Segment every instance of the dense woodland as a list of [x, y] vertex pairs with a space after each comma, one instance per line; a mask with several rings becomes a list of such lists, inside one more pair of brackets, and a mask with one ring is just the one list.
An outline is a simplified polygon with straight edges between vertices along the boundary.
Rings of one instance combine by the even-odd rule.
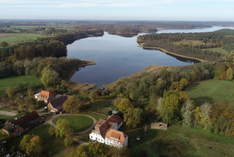
[[168, 51], [181, 55], [197, 58], [206, 60], [211, 61], [218, 61], [226, 59], [226, 57], [231, 55], [233, 51], [234, 47], [234, 31], [232, 30], [221, 30], [219, 31], [207, 33], [186, 33], [164, 34], [156, 34], [146, 35], [138, 37], [138, 42], [142, 47], [147, 48], [162, 48]]
[[231, 136], [234, 136], [233, 110], [234, 112], [233, 104], [229, 104], [225, 102], [219, 104], [199, 103], [191, 99], [186, 92], [185, 89], [197, 82], [210, 79], [229, 80], [233, 80], [233, 73], [234, 65], [229, 63], [200, 63], [195, 65], [183, 67], [162, 67], [143, 72], [134, 76], [120, 80], [108, 87], [117, 95], [119, 95], [115, 102], [116, 108], [123, 112], [126, 125], [132, 128], [156, 121], [162, 121], [171, 125], [174, 124], [181, 123], [189, 127], [202, 128], [209, 130], [213, 132]]

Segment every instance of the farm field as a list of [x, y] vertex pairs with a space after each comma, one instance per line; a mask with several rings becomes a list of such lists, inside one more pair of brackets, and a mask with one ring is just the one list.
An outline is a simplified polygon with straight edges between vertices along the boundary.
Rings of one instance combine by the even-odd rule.
[[45, 37], [47, 37], [39, 34], [27, 33], [2, 33], [4, 34], [0, 34], [0, 43], [4, 41], [8, 43], [10, 45], [16, 45], [20, 43], [28, 42], [36, 40], [39, 38]]

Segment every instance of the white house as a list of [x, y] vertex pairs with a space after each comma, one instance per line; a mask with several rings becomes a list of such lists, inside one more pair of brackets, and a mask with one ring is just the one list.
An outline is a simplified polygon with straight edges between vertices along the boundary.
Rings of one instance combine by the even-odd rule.
[[102, 120], [98, 121], [95, 127], [95, 128], [89, 135], [90, 140], [95, 141], [108, 145], [121, 148], [122, 147], [126, 147], [128, 144], [128, 136], [123, 133], [122, 131], [118, 131], [118, 130], [122, 125], [122, 119], [120, 116], [116, 115], [112, 115], [106, 120]]

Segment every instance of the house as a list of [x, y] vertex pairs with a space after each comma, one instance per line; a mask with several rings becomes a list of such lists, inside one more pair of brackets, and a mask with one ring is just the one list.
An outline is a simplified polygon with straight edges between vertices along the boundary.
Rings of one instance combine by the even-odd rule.
[[108, 145], [120, 148], [122, 147], [126, 147], [128, 144], [128, 136], [123, 133], [124, 132], [117, 130], [122, 126], [123, 122], [121, 121], [123, 121], [121, 117], [117, 115], [112, 115], [108, 117], [107, 120], [101, 120], [97, 122], [94, 129], [89, 135], [90, 140], [95, 141]]
[[151, 129], [162, 130], [167, 130], [168, 126], [166, 123], [158, 122], [156, 123], [152, 123], [151, 125]]
[[41, 118], [40, 117], [37, 113], [38, 112], [31, 112], [16, 120], [10, 120], [6, 121], [2, 130], [3, 133], [9, 136], [19, 136], [28, 131], [42, 122]]
[[42, 101], [46, 103], [48, 103], [50, 99], [51, 100], [54, 96], [54, 93], [49, 91], [43, 90], [40, 91], [40, 92], [34, 95], [35, 99], [38, 101]]
[[50, 112], [57, 113], [63, 111], [63, 105], [65, 101], [66, 101], [68, 97], [65, 95], [58, 95], [56, 96], [51, 100], [49, 102], [47, 106], [47, 107]]

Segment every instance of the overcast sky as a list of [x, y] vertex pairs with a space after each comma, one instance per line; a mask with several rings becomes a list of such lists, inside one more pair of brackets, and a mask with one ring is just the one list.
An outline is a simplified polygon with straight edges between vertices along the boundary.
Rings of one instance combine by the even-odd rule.
[[196, 20], [205, 21], [207, 20], [212, 21], [234, 21], [234, 0], [0, 0], [0, 19], [62, 19], [103, 20], [107, 20], [111, 19], [116, 20], [188, 20], [192, 21]]

